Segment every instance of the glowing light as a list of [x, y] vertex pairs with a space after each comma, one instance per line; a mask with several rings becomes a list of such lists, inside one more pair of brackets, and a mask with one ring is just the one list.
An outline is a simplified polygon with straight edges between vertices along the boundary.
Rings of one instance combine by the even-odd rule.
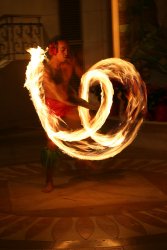
[[[61, 124], [62, 120], [58, 117], [50, 113], [45, 103], [45, 94], [42, 85], [44, 69], [43, 60], [46, 59], [45, 51], [38, 47], [29, 49], [28, 51], [31, 55], [31, 60], [27, 66], [26, 75], [26, 81], [24, 86], [28, 89], [33, 103], [42, 125], [49, 137], [62, 151], [71, 156], [82, 159], [95, 160], [100, 160], [115, 156], [131, 143], [135, 138], [140, 127], [143, 121], [143, 116], [146, 110], [146, 101], [147, 101], [145, 85], [135, 67], [130, 63], [124, 60], [117, 58], [111, 58], [103, 60], [93, 66], [82, 76], [80, 90], [80, 97], [88, 102], [89, 96], [89, 88], [97, 81], [101, 87], [101, 102], [99, 108], [94, 116], [90, 114], [89, 110], [82, 107], [78, 107], [79, 114], [82, 125], [81, 129], [74, 130], [62, 130]], [[112, 81], [118, 81], [127, 90], [126, 97], [128, 101], [123, 118], [115, 129], [103, 134], [100, 130], [103, 125], [104, 125], [110, 114], [113, 101], [114, 90]]]

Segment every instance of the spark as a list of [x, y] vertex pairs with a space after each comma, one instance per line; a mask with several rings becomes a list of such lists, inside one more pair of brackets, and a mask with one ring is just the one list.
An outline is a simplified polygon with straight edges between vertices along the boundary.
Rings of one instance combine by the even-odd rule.
[[[92, 117], [89, 110], [79, 106], [78, 111], [82, 126], [80, 129], [74, 130], [61, 130], [61, 124], [62, 120], [57, 116], [50, 113], [48, 108], [45, 103], [45, 94], [42, 86], [44, 70], [44, 66], [43, 62], [46, 58], [45, 51], [39, 47], [37, 48], [30, 48], [28, 51], [31, 56], [30, 62], [28, 63], [26, 71], [26, 81], [24, 85], [28, 90], [33, 103], [42, 125], [48, 136], [61, 150], [72, 157], [90, 160], [101, 160], [113, 157], [119, 153], [129, 145], [130, 145], [135, 138], [142, 123], [146, 108], [147, 97], [145, 84], [133, 64], [119, 58], [110, 58], [100, 61], [94, 65], [82, 76], [80, 86], [80, 97], [88, 102], [89, 98], [89, 89], [95, 82], [99, 82], [101, 89], [101, 102], [95, 115]], [[127, 104], [123, 118], [115, 130], [112, 130], [104, 134], [100, 130], [107, 120], [110, 115], [113, 102], [114, 90], [112, 81], [117, 81], [122, 84], [123, 87], [128, 90], [126, 96], [127, 100]]]

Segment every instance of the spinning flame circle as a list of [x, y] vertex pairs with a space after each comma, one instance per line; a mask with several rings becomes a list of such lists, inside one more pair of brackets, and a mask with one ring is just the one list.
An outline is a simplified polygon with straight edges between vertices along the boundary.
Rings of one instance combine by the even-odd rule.
[[[31, 60], [27, 66], [26, 75], [26, 81], [24, 86], [28, 89], [33, 103], [42, 125], [48, 136], [62, 151], [71, 156], [77, 158], [91, 160], [100, 160], [115, 156], [131, 143], [135, 138], [140, 127], [143, 121], [143, 117], [146, 111], [146, 101], [147, 103], [146, 89], [145, 85], [135, 67], [130, 63], [124, 60], [117, 58], [111, 58], [100, 61], [89, 69], [82, 77], [80, 85], [80, 97], [88, 102], [89, 96], [89, 88], [96, 82], [98, 82], [101, 88], [101, 102], [98, 110], [94, 117], [90, 115], [89, 110], [79, 106], [78, 108], [79, 114], [83, 128], [72, 131], [62, 130], [61, 131], [60, 118], [50, 113], [45, 103], [45, 97], [42, 85], [44, 69], [43, 61], [46, 58], [45, 51], [39, 47], [37, 48], [32, 48], [28, 50], [31, 55]], [[121, 121], [115, 129], [103, 134], [100, 130], [105, 123], [110, 113], [113, 101], [114, 90], [112, 81], [118, 81], [126, 90], [126, 94], [127, 104], [124, 115]]]

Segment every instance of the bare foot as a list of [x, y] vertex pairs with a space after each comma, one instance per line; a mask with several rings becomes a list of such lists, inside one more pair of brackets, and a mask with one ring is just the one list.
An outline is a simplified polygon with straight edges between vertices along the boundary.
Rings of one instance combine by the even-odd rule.
[[42, 190], [42, 192], [47, 193], [49, 193], [53, 191], [55, 187], [54, 187], [53, 183], [47, 183], [47, 184]]

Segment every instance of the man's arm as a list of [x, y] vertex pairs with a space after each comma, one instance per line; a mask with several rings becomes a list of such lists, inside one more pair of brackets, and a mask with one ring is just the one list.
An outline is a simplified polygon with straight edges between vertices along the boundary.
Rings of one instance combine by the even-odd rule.
[[97, 110], [99, 107], [96, 105], [92, 104], [89, 102], [88, 102], [85, 100], [77, 96], [77, 95], [74, 89], [70, 88], [69, 93], [69, 102], [73, 103], [74, 105], [81, 106], [88, 109], [93, 110]]

